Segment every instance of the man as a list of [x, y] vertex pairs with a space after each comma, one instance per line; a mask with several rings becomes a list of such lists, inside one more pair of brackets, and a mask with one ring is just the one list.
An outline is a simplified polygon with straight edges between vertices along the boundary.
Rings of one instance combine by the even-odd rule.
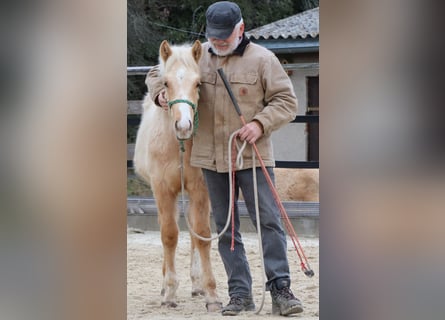
[[[206, 35], [208, 42], [203, 44], [203, 55], [200, 61], [201, 75], [201, 84], [199, 106], [199, 127], [195, 136], [191, 156], [191, 165], [202, 168], [210, 195], [212, 210], [218, 233], [224, 228], [227, 218], [229, 204], [228, 145], [230, 134], [239, 129], [238, 138], [251, 144], [255, 143], [272, 179], [274, 179], [273, 171], [274, 159], [270, 133], [288, 123], [295, 118], [297, 110], [297, 100], [290, 80], [274, 54], [266, 49], [249, 41], [244, 34], [244, 24], [239, 6], [232, 2], [222, 1], [211, 4], [206, 13]], [[256, 219], [252, 175], [252, 167], [256, 167], [258, 185], [259, 205], [265, 268], [267, 279], [266, 287], [271, 293], [274, 314], [280, 314], [285, 316], [303, 311], [301, 303], [293, 294], [290, 288], [290, 274], [286, 251], [287, 242], [281, 223], [279, 211], [265, 177], [258, 163], [252, 163], [251, 148], [247, 148], [243, 155], [244, 169], [236, 172], [236, 201], [240, 187], [250, 216], [256, 227]], [[233, 253], [231, 249], [231, 227], [219, 238], [218, 247], [228, 278], [228, 291], [231, 301], [222, 310], [222, 315], [236, 315], [243, 311], [253, 311], [255, 307], [252, 296], [252, 279], [239, 228], [238, 209], [235, 205], [235, 244]], [[147, 85], [152, 98], [159, 105], [166, 108], [167, 102], [155, 69], [147, 75]], [[217, 68], [222, 68], [227, 77], [247, 124], [243, 125], [217, 72]]]

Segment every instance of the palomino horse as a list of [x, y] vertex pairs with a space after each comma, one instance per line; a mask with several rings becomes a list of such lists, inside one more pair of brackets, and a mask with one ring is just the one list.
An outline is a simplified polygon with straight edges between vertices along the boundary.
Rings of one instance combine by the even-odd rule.
[[[194, 119], [197, 112], [196, 108], [199, 96], [200, 73], [198, 63], [201, 56], [201, 45], [199, 41], [195, 42], [193, 46], [171, 46], [164, 40], [160, 47], [160, 59], [159, 74], [164, 84], [170, 108], [169, 112], [155, 105], [148, 93], [143, 104], [144, 112], [136, 140], [134, 159], [136, 173], [150, 184], [157, 204], [160, 228], [164, 253], [163, 268], [162, 306], [176, 307], [176, 292], [178, 285], [175, 264], [175, 253], [177, 245], [179, 229], [177, 222], [177, 196], [181, 192], [180, 149], [180, 139], [186, 149], [183, 154], [183, 185], [189, 196], [189, 204], [188, 215], [190, 224], [194, 231], [204, 237], [209, 237], [211, 233], [210, 224], [210, 208], [208, 195], [201, 169], [190, 166], [190, 155], [192, 144], [191, 138], [196, 125]], [[218, 311], [221, 307], [216, 291], [216, 284], [211, 265], [210, 255], [211, 243], [197, 239], [191, 235], [191, 256], [190, 273], [192, 284], [192, 296], [205, 294], [207, 310], [212, 311]]]

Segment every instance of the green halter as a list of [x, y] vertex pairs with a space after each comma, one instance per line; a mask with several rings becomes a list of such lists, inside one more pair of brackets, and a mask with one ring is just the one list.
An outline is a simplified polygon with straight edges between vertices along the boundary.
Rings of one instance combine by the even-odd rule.
[[[167, 103], [170, 109], [171, 109], [172, 106], [177, 103], [185, 103], [191, 106], [194, 112], [194, 118], [193, 127], [194, 125], [193, 135], [195, 134], [199, 124], [199, 120], [197, 106], [192, 102], [186, 99], [174, 99], [176, 100], [168, 101]], [[185, 151], [184, 144], [184, 140], [179, 140], [181, 151], [183, 152]]]

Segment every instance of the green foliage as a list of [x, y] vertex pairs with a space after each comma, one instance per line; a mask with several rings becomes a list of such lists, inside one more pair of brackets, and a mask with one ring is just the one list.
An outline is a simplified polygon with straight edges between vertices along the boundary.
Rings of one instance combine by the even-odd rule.
[[[159, 43], [166, 38], [172, 43], [181, 43], [198, 39], [205, 41], [204, 35], [205, 31], [205, 13], [209, 5], [215, 2], [214, 0], [167, 0], [163, 1], [147, 0], [128, 0], [127, 5], [127, 62], [128, 66], [152, 65], [157, 63]], [[320, 0], [266, 0], [262, 1], [250, 0], [238, 0], [237, 2], [242, 11], [246, 29], [249, 30], [289, 16], [308, 9], [318, 6]]]
[[[197, 39], [205, 42], [205, 13], [209, 5], [216, 1], [212, 0], [127, 0], [127, 66], [146, 66], [158, 64], [158, 48], [163, 39], [167, 39], [172, 43], [192, 42]], [[242, 10], [246, 31], [318, 6], [319, 0], [265, 0], [261, 1], [253, 0], [238, 0], [236, 1]], [[128, 99], [141, 99], [146, 89], [142, 81], [132, 76], [128, 78]]]
[[295, 5], [298, 11], [303, 11], [318, 7], [319, 5], [319, 0], [298, 0], [300, 1], [295, 1]]

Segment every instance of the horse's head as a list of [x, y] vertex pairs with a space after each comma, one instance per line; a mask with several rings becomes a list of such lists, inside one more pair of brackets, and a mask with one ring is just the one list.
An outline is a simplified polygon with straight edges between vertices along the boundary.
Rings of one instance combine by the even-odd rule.
[[160, 55], [161, 74], [164, 84], [173, 122], [174, 129], [176, 133], [177, 138], [181, 140], [188, 139], [192, 136], [196, 125], [195, 120], [197, 117], [197, 106], [199, 95], [200, 75], [198, 63], [201, 56], [201, 43], [196, 40], [192, 47], [188, 46], [171, 46], [165, 39], [160, 46]]

